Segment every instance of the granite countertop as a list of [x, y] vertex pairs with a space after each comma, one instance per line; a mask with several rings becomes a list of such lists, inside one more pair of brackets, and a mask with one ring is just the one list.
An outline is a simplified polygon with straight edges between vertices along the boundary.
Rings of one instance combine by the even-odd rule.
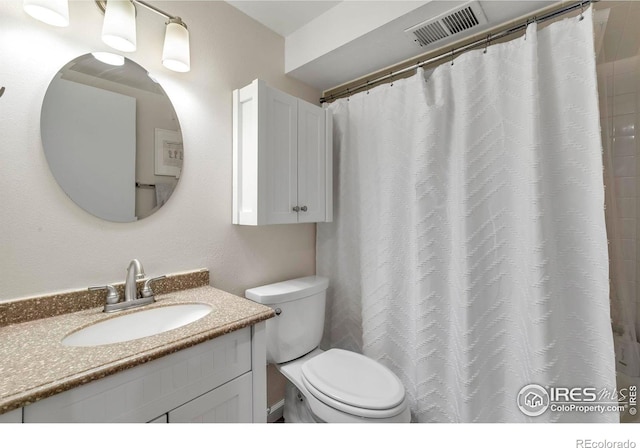
[[[140, 308], [109, 314], [102, 313], [102, 307], [0, 327], [0, 414], [7, 412], [72, 388], [143, 363], [270, 318], [275, 314], [270, 308], [209, 286], [204, 286], [156, 296], [157, 303]], [[130, 341], [91, 347], [76, 347], [64, 346], [60, 342], [66, 335], [96, 322], [140, 310], [184, 303], [205, 303], [213, 306], [213, 311], [202, 319], [179, 328], [152, 336]]]

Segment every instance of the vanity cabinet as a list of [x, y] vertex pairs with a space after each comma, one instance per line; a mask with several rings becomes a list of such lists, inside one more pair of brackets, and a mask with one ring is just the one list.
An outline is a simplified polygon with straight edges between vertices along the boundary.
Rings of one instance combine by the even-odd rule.
[[207, 341], [58, 394], [24, 407], [24, 422], [155, 422], [266, 422], [266, 352], [264, 338], [264, 321]]
[[332, 119], [329, 111], [268, 86], [263, 80], [255, 80], [249, 86], [233, 91], [233, 224], [256, 225], [319, 222], [332, 221]]

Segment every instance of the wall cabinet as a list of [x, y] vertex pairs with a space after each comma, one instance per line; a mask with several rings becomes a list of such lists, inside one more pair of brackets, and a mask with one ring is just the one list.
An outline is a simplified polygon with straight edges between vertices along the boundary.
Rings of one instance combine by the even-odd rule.
[[264, 321], [254, 325], [202, 343], [44, 399], [23, 408], [24, 422], [154, 422], [266, 422], [266, 352], [264, 336]]
[[332, 119], [329, 111], [268, 86], [263, 80], [255, 80], [249, 86], [233, 91], [233, 224], [259, 225], [332, 221]]

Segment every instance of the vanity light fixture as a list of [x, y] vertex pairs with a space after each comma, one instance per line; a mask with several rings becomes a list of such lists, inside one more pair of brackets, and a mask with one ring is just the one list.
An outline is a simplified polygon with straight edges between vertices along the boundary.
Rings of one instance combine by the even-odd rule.
[[95, 0], [99, 8], [105, 13], [104, 26], [107, 27], [108, 13], [112, 4], [122, 4], [127, 6], [126, 15], [123, 7], [122, 12], [125, 18], [120, 21], [121, 30], [112, 34], [123, 38], [125, 41], [132, 42], [134, 46], [132, 50], [126, 50], [126, 43], [124, 47], [119, 47], [105, 39], [105, 33], [103, 28], [103, 41], [114, 48], [124, 51], [135, 51], [135, 5], [140, 5], [162, 16], [167, 19], [164, 44], [162, 58], [162, 62], [165, 67], [176, 72], [186, 72], [190, 71], [190, 54], [189, 33], [186, 25], [180, 17], [170, 15], [145, 1], [139, 0]]
[[[132, 52], [136, 50], [136, 5], [142, 6], [162, 16], [167, 19], [162, 57], [162, 62], [165, 67], [176, 72], [190, 72], [190, 53], [189, 32], [186, 25], [180, 17], [171, 15], [143, 0], [95, 0], [96, 4], [105, 16], [102, 31], [102, 40], [111, 47], [123, 52]], [[57, 26], [69, 26], [68, 0], [24, 0], [23, 7], [26, 12], [33, 17], [46, 23]], [[113, 65], [121, 65], [101, 59], [94, 54], [96, 58]]]
[[136, 50], [136, 9], [133, 3], [129, 0], [108, 0], [105, 5], [104, 18], [102, 32], [102, 38], [103, 42], [115, 49], [125, 52], [132, 52]]
[[178, 17], [170, 18], [166, 25], [166, 31], [163, 49], [162, 62], [165, 67], [176, 72], [188, 72], [190, 68], [189, 33], [186, 24]]
[[69, 15], [68, 0], [24, 0], [23, 5], [24, 11], [34, 18], [50, 25], [61, 27], [65, 27], [69, 25]]

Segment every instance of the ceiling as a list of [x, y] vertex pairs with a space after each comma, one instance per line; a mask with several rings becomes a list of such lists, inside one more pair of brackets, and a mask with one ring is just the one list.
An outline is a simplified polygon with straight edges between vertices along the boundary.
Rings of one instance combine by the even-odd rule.
[[420, 47], [404, 31], [423, 22], [445, 14], [458, 7], [466, 7], [470, 2], [463, 0], [408, 0], [282, 1], [263, 0], [259, 1], [227, 0], [228, 3], [285, 38], [285, 73], [323, 91], [333, 88], [445, 45], [503, 23], [515, 20], [558, 2], [554, 0], [481, 0], [472, 2], [480, 5], [488, 22], [441, 40], [427, 47]]
[[280, 35], [284, 37], [289, 35], [333, 7], [342, 2], [339, 1], [288, 1], [266, 0], [259, 1], [253, 0], [227, 0], [227, 2], [241, 11]]

